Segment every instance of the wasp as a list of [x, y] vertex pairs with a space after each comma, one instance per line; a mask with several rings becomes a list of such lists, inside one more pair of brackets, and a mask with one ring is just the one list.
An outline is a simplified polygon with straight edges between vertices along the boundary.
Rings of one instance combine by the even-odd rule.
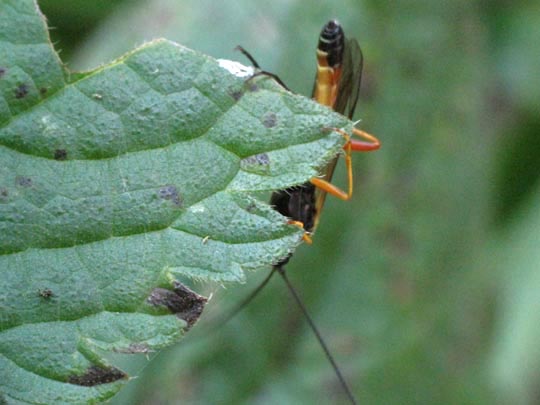
[[[317, 69], [312, 94], [314, 100], [352, 119], [358, 101], [363, 67], [363, 57], [360, 47], [355, 39], [346, 39], [340, 23], [336, 20], [330, 20], [323, 28], [320, 34], [316, 53], [317, 57]], [[339, 153], [320, 170], [321, 176], [312, 178], [306, 183], [273, 192], [269, 203], [280, 213], [289, 219], [289, 223], [301, 227], [304, 231], [304, 241], [311, 244], [311, 236], [317, 227], [327, 194], [333, 195], [343, 200], [349, 200], [353, 193], [352, 151], [366, 152], [380, 149], [380, 141], [371, 134], [354, 128], [352, 133], [357, 139], [337, 128], [328, 128], [339, 133], [347, 140], [343, 146], [348, 179], [348, 190], [344, 191], [331, 183], [334, 171], [339, 158]], [[289, 260], [292, 255], [288, 255], [273, 266], [272, 270], [256, 289], [237, 306], [222, 322], [227, 322], [258, 295], [276, 272], [281, 275], [325, 353], [351, 403], [356, 403], [355, 398], [316, 326], [295, 289], [289, 280], [283, 267]], [[238, 49], [248, 58], [259, 72], [252, 77], [263, 75], [271, 77], [284, 87], [288, 88], [275, 74], [262, 70], [252, 56], [239, 46]]]
[[[357, 41], [353, 39], [346, 39], [342, 28], [338, 21], [330, 20], [323, 28], [320, 35], [317, 50], [317, 69], [312, 94], [313, 99], [352, 119], [358, 101], [363, 67], [363, 56]], [[311, 243], [310, 235], [314, 232], [318, 224], [327, 194], [333, 195], [343, 200], [351, 199], [353, 192], [353, 177], [351, 152], [356, 151], [373, 151], [380, 148], [380, 141], [371, 134], [354, 128], [352, 133], [363, 140], [354, 138], [340, 130], [333, 128], [347, 138], [344, 147], [348, 179], [348, 188], [347, 193], [330, 182], [340, 155], [336, 155], [321, 171], [323, 177], [314, 177], [304, 184], [277, 191], [272, 194], [270, 202], [278, 212], [289, 218], [291, 223], [301, 226], [306, 232], [304, 241]], [[277, 265], [286, 264], [288, 257]]]

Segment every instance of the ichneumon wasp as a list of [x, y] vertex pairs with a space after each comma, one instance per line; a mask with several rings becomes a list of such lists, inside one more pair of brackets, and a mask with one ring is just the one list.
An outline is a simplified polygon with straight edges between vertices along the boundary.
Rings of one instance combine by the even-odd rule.
[[[317, 70], [312, 93], [313, 99], [352, 119], [358, 101], [363, 65], [363, 56], [357, 41], [353, 39], [346, 39], [342, 28], [338, 21], [330, 20], [323, 28], [320, 35], [317, 50]], [[344, 200], [350, 199], [353, 192], [353, 178], [351, 152], [356, 151], [373, 151], [379, 149], [381, 143], [374, 136], [355, 128], [352, 134], [364, 139], [352, 139], [350, 135], [337, 128], [328, 128], [345, 136], [344, 152], [348, 178], [348, 190], [344, 191], [332, 184], [331, 180], [339, 157], [337, 154], [321, 171], [321, 177], [315, 177], [303, 184], [272, 193], [270, 203], [276, 210], [289, 219], [289, 223], [304, 228], [304, 241], [311, 243], [311, 234], [316, 230], [327, 193]], [[281, 275], [330, 362], [347, 396], [352, 403], [356, 401], [328, 348], [295, 289], [290, 282], [283, 267], [290, 260], [290, 254], [274, 265], [272, 270], [259, 286], [237, 306], [223, 322], [227, 322], [258, 295], [277, 271]], [[285, 84], [275, 74], [262, 70], [252, 56], [242, 48], [238, 47], [258, 71], [249, 80], [257, 76], [269, 76], [286, 88]]]
[[[317, 71], [312, 93], [312, 97], [317, 101], [352, 119], [359, 95], [363, 63], [363, 57], [358, 42], [354, 39], [346, 39], [341, 25], [335, 20], [331, 20], [324, 26], [320, 36], [317, 51]], [[346, 192], [330, 183], [339, 157], [339, 154], [327, 164], [321, 171], [323, 176], [313, 178], [305, 184], [274, 192], [271, 198], [271, 202], [281, 214], [302, 225], [305, 231], [309, 234], [314, 232], [318, 224], [327, 193], [344, 200], [350, 199], [353, 191], [353, 181], [351, 151], [372, 151], [380, 148], [380, 143], [376, 137], [355, 128], [353, 134], [367, 140], [351, 139], [349, 135], [335, 129], [344, 135], [347, 141], [344, 147], [348, 178], [348, 191]]]

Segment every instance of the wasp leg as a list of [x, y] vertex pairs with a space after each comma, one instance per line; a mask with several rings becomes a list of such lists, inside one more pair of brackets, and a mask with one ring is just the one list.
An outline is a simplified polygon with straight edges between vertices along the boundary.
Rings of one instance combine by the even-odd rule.
[[338, 128], [330, 128], [330, 130], [337, 132], [343, 136], [346, 140], [346, 144], [342, 147], [346, 151], [350, 144], [351, 151], [371, 151], [378, 150], [381, 145], [380, 141], [374, 136], [364, 131], [354, 128], [352, 134], [369, 141], [369, 142], [362, 141], [357, 139], [351, 139], [350, 135], [344, 131]]
[[311, 184], [320, 189], [336, 197], [346, 201], [352, 197], [353, 191], [353, 180], [352, 161], [351, 154], [353, 147], [349, 134], [342, 130], [337, 128], [330, 128], [339, 133], [347, 140], [343, 148], [345, 151], [345, 160], [348, 178], [348, 191], [346, 192], [342, 190], [328, 181], [317, 177], [310, 179]]
[[305, 232], [304, 224], [300, 221], [293, 220], [290, 220], [289, 219], [288, 224], [296, 226], [300, 228], [304, 231], [304, 234], [302, 238], [304, 241], [306, 243], [310, 245], [313, 243], [312, 239], [310, 235], [306, 230]]
[[380, 141], [372, 135], [366, 132], [353, 128], [353, 134], [357, 136], [368, 140], [370, 142], [360, 141], [355, 139], [351, 139], [349, 134], [338, 128], [333, 128], [331, 129], [341, 134], [346, 140], [346, 142], [343, 148], [345, 152], [345, 161], [347, 170], [348, 182], [348, 191], [346, 192], [342, 190], [338, 187], [323, 179], [315, 177], [310, 180], [313, 185], [326, 192], [336, 197], [346, 201], [352, 197], [353, 191], [353, 177], [351, 151], [372, 151], [380, 148]]
[[366, 132], [353, 128], [353, 134], [361, 138], [368, 140], [369, 142], [362, 141], [355, 139], [348, 139], [351, 144], [351, 151], [373, 151], [379, 149], [381, 145], [379, 140], [374, 136]]
[[[347, 193], [338, 187], [327, 181], [323, 179], [318, 178], [314, 177], [309, 181], [316, 187], [332, 195], [345, 201], [349, 200], [352, 196], [352, 185], [349, 185], [349, 189]], [[349, 176], [350, 182], [352, 182], [352, 178]]]

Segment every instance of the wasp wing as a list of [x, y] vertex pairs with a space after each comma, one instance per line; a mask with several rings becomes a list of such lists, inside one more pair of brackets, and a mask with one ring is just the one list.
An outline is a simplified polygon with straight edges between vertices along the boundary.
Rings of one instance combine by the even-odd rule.
[[337, 98], [335, 107], [335, 111], [347, 116], [348, 118], [352, 119], [358, 101], [361, 84], [363, 65], [363, 55], [358, 42], [354, 39], [346, 39], [341, 77], [339, 85]]
[[[336, 102], [334, 110], [352, 119], [358, 101], [362, 75], [363, 63], [363, 55], [358, 43], [355, 39], [346, 40], [345, 45], [341, 75]], [[319, 217], [324, 205], [327, 193], [323, 190], [315, 189], [315, 214], [314, 229], [318, 225]], [[337, 154], [321, 171], [324, 175], [323, 179], [330, 183], [339, 157]]]

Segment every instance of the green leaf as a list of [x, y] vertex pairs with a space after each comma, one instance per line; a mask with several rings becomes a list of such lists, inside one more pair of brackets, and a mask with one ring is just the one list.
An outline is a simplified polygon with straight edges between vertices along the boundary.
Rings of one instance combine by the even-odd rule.
[[46, 26], [33, 0], [0, 2], [0, 285], [0, 399], [12, 403], [63, 403], [101, 401], [111, 397], [129, 378], [103, 357], [104, 352], [137, 353], [152, 351], [176, 342], [200, 316], [207, 299], [193, 291], [202, 287], [195, 282], [243, 282], [245, 271], [270, 265], [289, 253], [301, 242], [302, 232], [252, 194], [299, 184], [317, 174], [317, 169], [340, 150], [344, 139], [329, 127], [350, 128], [353, 123], [308, 99], [289, 93], [265, 75], [250, 80], [230, 62], [222, 62], [162, 39], [145, 45], [111, 63], [89, 72], [72, 74], [63, 67], [50, 43]]

